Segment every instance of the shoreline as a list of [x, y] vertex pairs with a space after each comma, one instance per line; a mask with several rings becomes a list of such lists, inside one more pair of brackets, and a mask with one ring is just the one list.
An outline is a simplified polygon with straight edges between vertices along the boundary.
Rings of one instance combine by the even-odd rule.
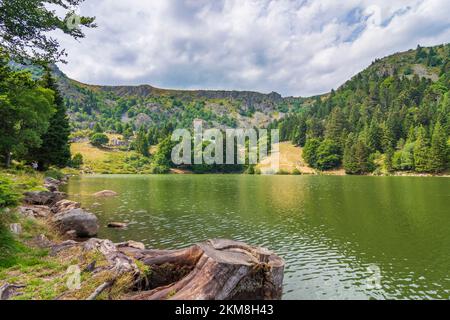
[[143, 173], [80, 173], [78, 174], [72, 174], [69, 176], [106, 176], [111, 175], [134, 176], [159, 176], [182, 175], [188, 176], [192, 175], [199, 176], [215, 175], [222, 176], [231, 175], [254, 176], [334, 176], [345, 177], [343, 176], [356, 177], [431, 177], [450, 178], [450, 174], [446, 173], [442, 174], [415, 173], [401, 172], [397, 172], [390, 174], [367, 174], [363, 175], [359, 174], [333, 173], [328, 172], [308, 173], [299, 173], [301, 174], [282, 172], [284, 173], [270, 174], [258, 174], [236, 173], [205, 173], [183, 172], [182, 173], [174, 172], [169, 173], [165, 174]]
[[[5, 210], [9, 217], [0, 222], [8, 222], [11, 235], [15, 235], [9, 240], [23, 247], [23, 252], [16, 252], [21, 260], [6, 268], [0, 267], [0, 300], [19, 299], [32, 300], [94, 300], [98, 299], [119, 300], [167, 300], [171, 299], [202, 300], [245, 298], [261, 300], [281, 299], [284, 269], [284, 260], [267, 249], [253, 246], [237, 241], [221, 239], [213, 239], [178, 250], [166, 250], [148, 249], [141, 242], [129, 241], [114, 244], [111, 240], [95, 238], [99, 227], [96, 216], [82, 208], [81, 203], [66, 200], [67, 195], [59, 191], [59, 186], [65, 182], [46, 177], [44, 185], [47, 191], [30, 191], [24, 193], [25, 197], [22, 204], [18, 208]], [[118, 196], [113, 191], [103, 190], [102, 196]], [[235, 250], [247, 252], [239, 257]], [[248, 264], [248, 256], [252, 256], [252, 263]], [[210, 280], [210, 274], [216, 275]]]

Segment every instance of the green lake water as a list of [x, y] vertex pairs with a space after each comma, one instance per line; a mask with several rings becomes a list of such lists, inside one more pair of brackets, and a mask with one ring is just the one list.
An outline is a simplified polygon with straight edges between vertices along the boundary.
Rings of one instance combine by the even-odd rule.
[[[99, 216], [101, 226], [99, 236], [109, 238], [117, 242], [129, 239], [144, 242], [148, 247], [173, 249], [183, 247], [211, 238], [228, 238], [266, 247], [276, 252], [286, 260], [283, 299], [450, 299], [450, 179], [424, 177], [290, 176], [206, 175], [105, 175], [72, 178], [66, 188], [71, 199], [82, 202], [83, 206]], [[94, 198], [92, 193], [105, 189], [115, 190], [120, 196], [112, 198]], [[107, 229], [106, 224], [111, 221], [129, 222], [128, 228], [123, 230]]]

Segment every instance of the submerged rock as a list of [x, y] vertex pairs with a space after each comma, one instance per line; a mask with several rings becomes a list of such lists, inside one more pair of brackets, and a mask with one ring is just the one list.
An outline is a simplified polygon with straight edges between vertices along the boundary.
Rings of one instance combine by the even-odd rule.
[[51, 219], [61, 230], [64, 233], [71, 230], [75, 231], [77, 236], [82, 238], [85, 237], [92, 237], [96, 235], [98, 231], [98, 221], [97, 217], [93, 214], [82, 209], [78, 208], [58, 213]]
[[102, 190], [104, 191], [100, 191], [96, 193], [94, 193], [95, 198], [96, 197], [110, 197], [117, 196], [118, 194], [117, 192], [110, 190]]

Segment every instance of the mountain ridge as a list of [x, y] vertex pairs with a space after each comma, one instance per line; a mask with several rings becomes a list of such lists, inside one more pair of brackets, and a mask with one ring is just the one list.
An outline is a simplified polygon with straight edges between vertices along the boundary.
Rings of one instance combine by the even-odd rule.
[[[57, 79], [66, 102], [73, 125], [75, 129], [91, 128], [95, 122], [99, 122], [114, 131], [112, 122], [131, 122], [135, 131], [140, 125], [150, 126], [158, 126], [163, 122], [172, 122], [179, 125], [187, 126], [195, 118], [203, 118], [209, 126], [228, 127], [243, 127], [266, 126], [274, 120], [279, 120], [289, 113], [294, 112], [313, 103], [316, 99], [327, 99], [333, 91], [341, 90], [368, 72], [374, 72], [386, 78], [395, 74], [411, 78], [415, 75], [437, 81], [439, 77], [439, 71], [436, 67], [428, 66], [423, 63], [414, 63], [418, 48], [396, 53], [380, 59], [376, 59], [370, 66], [355, 75], [336, 89], [324, 94], [307, 97], [284, 97], [275, 92], [265, 93], [254, 91], [224, 90], [183, 90], [159, 88], [148, 84], [136, 85], [97, 85], [87, 84], [68, 78], [57, 66], [53, 66], [53, 73]], [[429, 47], [423, 47], [423, 50], [446, 48], [448, 44]], [[140, 117], [140, 121], [135, 120]], [[191, 112], [192, 116], [187, 115]]]

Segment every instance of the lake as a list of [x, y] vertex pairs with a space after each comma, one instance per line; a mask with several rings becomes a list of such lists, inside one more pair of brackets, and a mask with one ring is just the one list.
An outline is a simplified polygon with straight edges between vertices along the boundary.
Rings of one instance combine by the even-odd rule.
[[[169, 249], [180, 248], [211, 238], [228, 238], [266, 247], [274, 251], [286, 260], [283, 299], [450, 299], [450, 178], [427, 177], [297, 176], [203, 175], [103, 175], [71, 178], [66, 190], [72, 200], [78, 201], [99, 217], [101, 227], [99, 235], [117, 242], [125, 240], [141, 241], [151, 248]], [[94, 198], [92, 193], [105, 189], [113, 190], [121, 194], [114, 198]], [[107, 229], [106, 224], [112, 221], [129, 222], [128, 228], [123, 230]]]

